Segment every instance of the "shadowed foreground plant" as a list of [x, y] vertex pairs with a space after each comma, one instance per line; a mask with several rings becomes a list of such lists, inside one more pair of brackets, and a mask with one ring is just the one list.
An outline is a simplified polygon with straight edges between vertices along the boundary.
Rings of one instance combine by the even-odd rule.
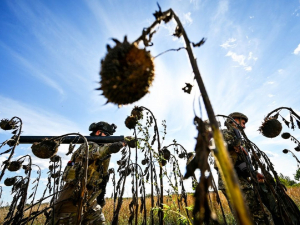
[[[182, 36], [186, 45], [185, 49], [186, 49], [195, 77], [201, 93], [211, 126], [213, 135], [217, 149], [214, 153], [220, 171], [228, 191], [233, 207], [236, 212], [237, 218], [240, 223], [245, 225], [252, 224], [250, 217], [248, 212], [232, 165], [226, 148], [224, 144], [223, 136], [218, 127], [214, 112], [201, 77], [195, 57], [193, 56], [192, 47], [199, 47], [206, 41], [203, 37], [197, 44], [190, 41], [178, 17], [172, 9], [162, 12], [160, 7], [158, 4], [159, 10], [154, 13], [155, 20], [148, 28], [144, 28], [141, 36], [133, 43], [136, 44], [143, 41], [145, 48], [153, 45], [152, 38], [155, 33], [155, 27], [163, 22], [166, 23], [174, 19], [177, 25], [173, 35], [179, 38]], [[145, 82], [137, 82], [134, 86], [130, 79], [122, 79], [118, 65], [125, 65], [122, 68], [122, 73], [129, 77], [132, 72], [131, 68], [127, 67], [123, 62], [127, 62], [127, 52], [129, 51], [124, 49], [117, 57], [109, 58], [109, 52], [105, 58], [106, 62], [113, 76], [103, 76], [103, 69], [100, 70], [101, 81], [104, 80], [108, 84], [104, 91], [101, 86], [104, 96], [106, 96], [108, 102], [113, 101], [114, 103], [119, 105], [136, 101], [143, 97], [149, 83]], [[127, 99], [112, 99], [111, 96], [122, 92], [124, 90], [127, 92], [123, 94]], [[146, 69], [148, 74], [153, 70], [147, 60], [142, 60]], [[142, 94], [138, 93], [134, 96], [130, 96], [132, 95], [131, 89], [136, 89], [143, 90]], [[197, 212], [203, 215], [202, 207], [204, 205], [199, 203], [201, 207], [196, 209], [201, 211]], [[190, 92], [191, 86], [187, 86], [188, 87], [182, 89], [186, 92]], [[163, 224], [163, 213], [160, 213], [160, 224]], [[135, 53], [133, 62], [138, 60], [138, 54]], [[141, 73], [135, 73], [131, 76], [142, 76]], [[161, 196], [160, 204], [163, 204], [163, 196]], [[199, 218], [207, 218], [207, 216], [203, 217], [199, 215]], [[196, 156], [199, 161], [201, 157], [196, 155]], [[103, 92], [108, 93], [107, 97]], [[196, 162], [200, 164], [206, 162]], [[152, 77], [150, 76], [145, 76], [145, 78]], [[108, 48], [110, 53], [112, 49]], [[205, 188], [210, 187], [207, 184]], [[143, 71], [138, 69], [137, 71]]]
[[101, 69], [100, 73], [101, 77], [100, 85], [102, 86], [98, 89], [103, 91], [103, 95], [107, 98], [107, 102], [111, 102], [120, 105], [133, 103], [143, 97], [148, 91], [154, 77], [154, 66], [152, 58], [149, 52], [144, 49], [139, 49], [136, 44], [137, 43], [130, 44], [125, 36], [124, 40], [122, 43], [115, 39], [116, 46], [112, 48], [107, 45], [107, 54], [101, 62]]

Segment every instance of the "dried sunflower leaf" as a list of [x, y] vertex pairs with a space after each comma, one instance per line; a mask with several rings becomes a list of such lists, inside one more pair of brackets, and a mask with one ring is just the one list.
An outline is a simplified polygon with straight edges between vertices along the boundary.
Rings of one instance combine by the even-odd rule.
[[205, 43], [206, 39], [204, 38], [202, 38], [199, 42], [195, 44], [195, 43], [192, 42], [193, 47], [199, 47]]
[[288, 128], [290, 123], [291, 122], [289, 122], [282, 117], [282, 118], [284, 122], [287, 126]]
[[33, 193], [27, 198], [30, 199], [33, 195], [34, 193]]
[[279, 113], [278, 113], [273, 116], [274, 119], [278, 119]]
[[290, 115], [291, 129], [293, 129], [294, 131], [295, 127], [294, 121], [292, 115]]
[[167, 23], [172, 19], [173, 15], [173, 13], [170, 13], [170, 14], [166, 16], [163, 20], [166, 24]]
[[177, 26], [175, 30], [175, 33], [172, 35], [177, 37], [180, 38], [181, 37], [183, 33], [182, 32], [181, 28], [178, 26]]
[[300, 121], [298, 120], [296, 120], [298, 128], [300, 129]]
[[70, 143], [68, 151], [69, 152], [65, 154], [68, 155], [72, 153], [75, 147], [75, 143], [74, 145], [71, 143]]
[[5, 151], [0, 154], [1, 155], [8, 153], [13, 149], [11, 148]]
[[159, 20], [160, 18], [163, 14], [161, 10], [161, 8], [159, 4], [157, 2], [157, 5], [159, 9], [157, 12], [156, 10], [154, 14], [153, 12], [153, 14], [156, 20]]
[[187, 85], [181, 89], [183, 90], [183, 91], [189, 94], [190, 94], [193, 86], [189, 83], [184, 83]]

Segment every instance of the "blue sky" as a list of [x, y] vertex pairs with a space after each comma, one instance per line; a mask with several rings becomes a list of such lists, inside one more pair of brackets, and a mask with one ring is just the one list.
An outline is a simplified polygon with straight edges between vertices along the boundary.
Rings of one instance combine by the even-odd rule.
[[[106, 101], [95, 89], [99, 87], [100, 60], [106, 55], [106, 44], [114, 45], [110, 38], [122, 39], [126, 34], [129, 41], [134, 41], [141, 33], [143, 28], [149, 26], [154, 20], [153, 14], [157, 8], [156, 1], [131, 0], [127, 1], [98, 1], [94, 0], [80, 1], [0, 1], [0, 118], [22, 117], [24, 124], [23, 135], [59, 135], [71, 132], [79, 132], [88, 136], [88, 124], [101, 120], [117, 124], [118, 128], [116, 135], [131, 135], [132, 132], [125, 127], [124, 122], [134, 105], [142, 105], [152, 110], [159, 121], [166, 120], [168, 132], [165, 144], [171, 143], [174, 138], [192, 152], [194, 148], [196, 131], [193, 125], [194, 111], [200, 116], [198, 101], [200, 95], [185, 51], [167, 53], [155, 59], [155, 79], [148, 95], [136, 103], [120, 108], [112, 104], [104, 105]], [[292, 150], [294, 146], [292, 142], [280, 138], [268, 139], [259, 134], [258, 129], [264, 117], [272, 110], [281, 106], [292, 107], [295, 111], [300, 112], [299, 86], [300, 64], [300, 0], [282, 1], [271, 1], [189, 0], [168, 0], [159, 2], [163, 11], [172, 8], [181, 20], [191, 41], [198, 42], [205, 36], [208, 40], [202, 47], [193, 50], [212, 104], [216, 114], [228, 114], [234, 111], [241, 111], [249, 116], [246, 132], [248, 137], [270, 156], [276, 170], [292, 177], [297, 167], [296, 161], [289, 155], [284, 155], [281, 151], [285, 148]], [[153, 39], [154, 46], [148, 49], [155, 56], [168, 49], [184, 46], [183, 40], [172, 36], [176, 23], [170, 22], [159, 27]], [[186, 81], [195, 85], [190, 96], [181, 90]], [[19, 146], [15, 156], [30, 153], [30, 145]], [[48, 160], [34, 158], [34, 162], [46, 169]], [[11, 135], [7, 132], [0, 131], [0, 142], [4, 141]], [[65, 163], [69, 158], [63, 155], [67, 150], [65, 145], [59, 152]], [[290, 133], [300, 139], [299, 130], [292, 131], [284, 127]], [[112, 167], [120, 157], [117, 153], [112, 160]], [[207, 118], [202, 105], [203, 119]], [[9, 189], [3, 188], [7, 194]], [[6, 157], [0, 156], [1, 161]]]

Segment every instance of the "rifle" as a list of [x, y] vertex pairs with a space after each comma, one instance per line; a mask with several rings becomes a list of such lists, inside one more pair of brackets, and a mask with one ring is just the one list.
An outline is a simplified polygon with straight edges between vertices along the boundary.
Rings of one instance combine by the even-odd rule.
[[[251, 175], [248, 173], [253, 173], [255, 170], [251, 162], [251, 160], [247, 152], [246, 154], [245, 152], [244, 156], [246, 161], [241, 163], [238, 165], [236, 165], [236, 169], [237, 167], [241, 173], [245, 176]], [[234, 128], [233, 129], [233, 130], [235, 134], [237, 139], [241, 141], [242, 139], [242, 137], [238, 129]], [[243, 151], [240, 146], [241, 155], [242, 153], [243, 155], [242, 151]]]
[[[88, 141], [94, 142], [98, 144], [107, 143], [112, 143], [122, 141], [124, 142], [124, 136], [85, 136], [85, 137], [87, 140]], [[53, 139], [61, 137], [59, 136], [20, 136], [19, 143], [20, 144], [32, 144], [35, 142], [40, 142], [44, 139], [46, 138], [49, 139]], [[61, 144], [71, 144], [69, 143], [76, 144], [80, 144], [84, 143], [84, 139], [82, 137], [76, 136], [67, 136], [62, 138], [61, 139]]]

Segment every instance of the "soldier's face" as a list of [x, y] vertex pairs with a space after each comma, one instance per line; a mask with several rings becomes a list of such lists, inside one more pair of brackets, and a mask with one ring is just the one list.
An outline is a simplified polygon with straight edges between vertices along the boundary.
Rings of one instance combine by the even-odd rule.
[[234, 119], [236, 122], [237, 123], [244, 129], [246, 128], [245, 123], [246, 125], [246, 121], [243, 119], [240, 120], [239, 118], [234, 118]]
[[103, 131], [98, 130], [95, 134], [97, 136], [106, 136], [105, 133], [101, 132]]

